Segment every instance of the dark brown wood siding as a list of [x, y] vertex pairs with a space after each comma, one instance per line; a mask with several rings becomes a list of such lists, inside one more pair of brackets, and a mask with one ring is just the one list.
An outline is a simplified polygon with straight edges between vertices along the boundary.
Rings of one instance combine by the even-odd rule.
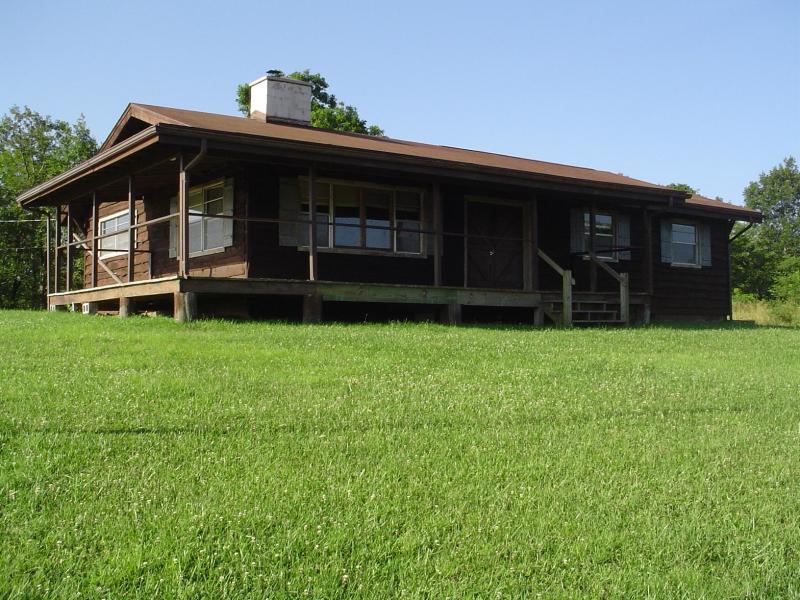
[[[423, 257], [382, 256], [377, 255], [320, 250], [318, 254], [318, 275], [320, 280], [430, 285], [433, 281], [433, 261], [431, 256]], [[251, 223], [249, 232], [250, 246], [250, 277], [259, 277], [295, 279], [309, 279], [308, 252], [292, 246], [280, 246], [279, 241], [279, 228], [277, 224], [267, 223]], [[279, 218], [279, 195], [280, 177], [296, 175], [276, 171], [248, 174], [250, 198], [249, 213], [251, 217], [275, 219]]]
[[710, 228], [712, 265], [700, 268], [692, 268], [672, 266], [661, 261], [659, 216], [654, 221], [653, 233], [654, 291], [652, 306], [652, 315], [655, 320], [690, 320], [694, 319], [713, 320], [720, 320], [725, 318], [729, 310], [730, 293], [728, 279], [728, 240], [730, 225], [727, 221], [697, 219], [697, 223], [707, 223]]

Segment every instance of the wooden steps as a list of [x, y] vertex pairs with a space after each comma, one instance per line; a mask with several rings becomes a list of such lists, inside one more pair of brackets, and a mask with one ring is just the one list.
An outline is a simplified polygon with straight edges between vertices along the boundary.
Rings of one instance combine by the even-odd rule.
[[[624, 325], [625, 321], [620, 317], [620, 302], [611, 302], [604, 298], [596, 299], [581, 297], [574, 299], [572, 305], [572, 324], [578, 326], [609, 325]], [[563, 306], [562, 302], [547, 302], [544, 307], [545, 314], [554, 324], [562, 324]]]

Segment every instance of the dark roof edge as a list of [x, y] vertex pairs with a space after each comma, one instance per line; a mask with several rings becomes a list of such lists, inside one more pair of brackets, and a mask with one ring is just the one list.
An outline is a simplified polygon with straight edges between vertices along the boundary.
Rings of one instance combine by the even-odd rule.
[[600, 188], [640, 194], [651, 198], [655, 196], [667, 201], [671, 198], [688, 199], [690, 194], [677, 190], [608, 182], [600, 182], [562, 176], [545, 174], [533, 174], [529, 172], [497, 167], [483, 166], [455, 161], [394, 154], [354, 148], [344, 148], [340, 146], [236, 132], [225, 132], [182, 125], [174, 125], [161, 123], [155, 126], [160, 133], [195, 139], [202, 138], [235, 141], [240, 141], [249, 145], [262, 146], [266, 145], [301, 148], [336, 156], [362, 156], [388, 164], [395, 163], [403, 163], [438, 168], [456, 168], [460, 170], [497, 175], [513, 176], [533, 182], [557, 182], [587, 188]]
[[103, 164], [128, 153], [144, 142], [149, 142], [148, 145], [157, 140], [157, 126], [151, 126], [146, 129], [112, 146], [106, 150], [102, 150], [87, 160], [20, 194], [16, 200], [22, 207], [26, 207], [39, 197], [52, 191], [78, 177], [103, 166]]

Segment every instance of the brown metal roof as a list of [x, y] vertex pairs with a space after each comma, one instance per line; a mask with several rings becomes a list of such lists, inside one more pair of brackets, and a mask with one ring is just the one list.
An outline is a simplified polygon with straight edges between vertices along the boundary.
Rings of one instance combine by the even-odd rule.
[[760, 212], [744, 206], [735, 205], [721, 200], [708, 198], [698, 194], [694, 194], [685, 201], [688, 206], [693, 206], [716, 209], [759, 222], [762, 220], [762, 215]]
[[740, 218], [760, 220], [760, 213], [747, 208], [695, 195], [691, 197], [684, 193], [663, 186], [605, 171], [459, 148], [426, 144], [389, 138], [346, 133], [316, 128], [262, 121], [243, 117], [133, 103], [127, 108], [103, 144], [98, 155], [65, 173], [21, 195], [17, 200], [26, 205], [56, 184], [61, 185], [76, 177], [80, 177], [88, 165], [116, 152], [131, 136], [136, 137], [146, 132], [139, 130], [145, 128], [152, 132], [160, 126], [176, 126], [224, 134], [237, 134], [262, 138], [266, 141], [298, 143], [316, 146], [321, 149], [359, 151], [391, 159], [418, 159], [470, 169], [486, 169], [531, 177], [552, 178], [587, 186], [610, 186], [623, 190], [685, 200], [686, 204], [719, 212], [724, 212]]
[[[260, 136], [266, 138], [361, 150], [390, 155], [430, 159], [475, 166], [494, 168], [537, 175], [551, 176], [589, 182], [595, 182], [670, 192], [676, 195], [681, 195], [663, 186], [605, 171], [459, 148], [426, 144], [390, 138], [345, 133], [309, 127], [266, 122], [249, 118], [140, 104], [130, 104], [131, 115], [151, 124], [165, 123], [215, 131]], [[113, 142], [113, 133], [103, 146]]]

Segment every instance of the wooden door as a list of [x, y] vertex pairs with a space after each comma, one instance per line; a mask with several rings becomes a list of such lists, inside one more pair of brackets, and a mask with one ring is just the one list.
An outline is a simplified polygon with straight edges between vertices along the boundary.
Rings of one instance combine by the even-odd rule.
[[467, 245], [467, 285], [470, 287], [519, 289], [523, 287], [523, 208], [518, 205], [469, 201], [466, 203], [468, 240]]

